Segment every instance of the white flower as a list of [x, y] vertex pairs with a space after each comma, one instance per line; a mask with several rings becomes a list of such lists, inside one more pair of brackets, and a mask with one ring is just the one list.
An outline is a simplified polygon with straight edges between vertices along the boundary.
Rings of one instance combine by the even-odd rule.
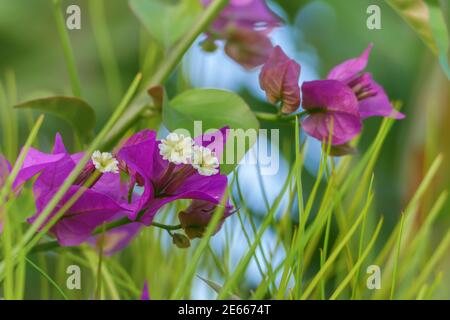
[[111, 153], [105, 152], [101, 152], [97, 150], [93, 154], [91, 158], [92, 161], [94, 165], [97, 170], [103, 173], [118, 173], [119, 171], [118, 164], [118, 160], [113, 157]]
[[189, 164], [192, 157], [192, 148], [194, 143], [192, 139], [181, 134], [174, 133], [170, 133], [166, 138], [162, 140], [158, 147], [159, 147], [160, 153], [163, 159], [178, 165], [179, 164]]
[[219, 160], [211, 150], [207, 148], [200, 146], [194, 146], [193, 153], [193, 157], [192, 166], [197, 170], [200, 175], [206, 176], [210, 176], [219, 173]]

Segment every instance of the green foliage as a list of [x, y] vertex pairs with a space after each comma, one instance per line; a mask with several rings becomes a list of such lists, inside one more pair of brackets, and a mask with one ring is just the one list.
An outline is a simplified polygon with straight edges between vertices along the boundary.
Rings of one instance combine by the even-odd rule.
[[444, 19], [444, 4], [440, 5], [438, 0], [410, 0], [406, 1], [402, 0], [384, 0], [395, 9], [404, 20], [408, 23], [424, 42], [438, 57], [443, 70], [448, 78], [450, 79], [449, 55], [448, 56], [449, 44], [449, 35], [448, 28]]
[[64, 97], [52, 97], [33, 100], [16, 105], [15, 108], [22, 109], [31, 109], [54, 115], [64, 120], [70, 124], [79, 138], [80, 138], [84, 141], [88, 141], [92, 136], [94, 127], [95, 127], [96, 117], [94, 109], [84, 101], [78, 98], [72, 97]]
[[[88, 144], [86, 154], [44, 211], [35, 225], [24, 224], [23, 220], [34, 207], [30, 189], [27, 185], [19, 197], [11, 197], [11, 185], [25, 154], [20, 155], [13, 170], [0, 194], [0, 219], [3, 224], [0, 249], [0, 295], [5, 299], [50, 298], [90, 299], [95, 291], [99, 299], [138, 299], [144, 280], [149, 282], [152, 298], [193, 298], [193, 283], [211, 288], [209, 297], [257, 299], [364, 299], [449, 298], [449, 289], [441, 284], [449, 280], [448, 255], [450, 240], [447, 218], [441, 215], [448, 201], [448, 190], [436, 189], [434, 183], [445, 165], [442, 155], [432, 155], [423, 169], [423, 177], [417, 187], [405, 196], [401, 209], [384, 212], [376, 200], [385, 186], [401, 179], [401, 174], [387, 177], [378, 160], [387, 153], [386, 144], [399, 148], [400, 144], [389, 134], [394, 122], [389, 119], [384, 119], [368, 149], [360, 147], [361, 154], [336, 160], [329, 157], [330, 149], [323, 147], [318, 172], [313, 172], [304, 164], [309, 145], [301, 145], [299, 125], [282, 127], [289, 143], [296, 148], [285, 152], [290, 172], [281, 183], [283, 187], [273, 200], [268, 198], [262, 185], [251, 190], [262, 195], [266, 209], [256, 213], [243, 194], [239, 182], [240, 170], [228, 165], [226, 172], [234, 171], [229, 193], [238, 212], [226, 221], [219, 235], [213, 240], [222, 243], [222, 250], [216, 250], [210, 241], [222, 214], [222, 208], [216, 211], [203, 239], [192, 240], [190, 248], [181, 249], [169, 244], [167, 231], [148, 227], [122, 252], [110, 257], [99, 257], [98, 252], [86, 244], [76, 248], [62, 248], [36, 254], [32, 249], [40, 242], [47, 245], [48, 238], [46, 232], [66, 208], [61, 208], [42, 231], [38, 230], [39, 225], [51, 215], [60, 200], [88, 160], [91, 153], [111, 137], [112, 128], [121, 121], [139, 87], [141, 78], [139, 74], [109, 119], [98, 134], [91, 136], [95, 123], [95, 112], [86, 103], [77, 98], [61, 97], [34, 100], [17, 106], [56, 115], [70, 123], [77, 135]], [[153, 104], [149, 114], [148, 101], [121, 126], [114, 137], [118, 141], [128, 131], [135, 131], [143, 118], [158, 128], [161, 112], [164, 125], [171, 130], [186, 128], [193, 134], [193, 120], [202, 120], [203, 131], [228, 125], [233, 129], [259, 129], [259, 124], [247, 103], [236, 94], [228, 91], [205, 89], [188, 90], [168, 100], [161, 85], [150, 90]], [[170, 54], [163, 64], [151, 71], [152, 85], [163, 84], [175, 68], [190, 45], [214, 18], [226, 2], [217, 0], [207, 15], [196, 18], [201, 9], [198, 1], [182, 0], [176, 4], [155, 0], [131, 0], [130, 5], [155, 41]], [[441, 55], [448, 46], [441, 19], [433, 19], [443, 14], [437, 7], [431, 7], [430, 19], [423, 15], [424, 1], [385, 0], [405, 18], [432, 50]], [[0, 100], [3, 148], [11, 159], [15, 158], [18, 147], [19, 120], [8, 108], [17, 101], [14, 79], [9, 75], [5, 87], [0, 86]], [[118, 67], [105, 31], [104, 21], [97, 21], [94, 32], [107, 82], [111, 101], [117, 100], [121, 86]], [[74, 95], [81, 91], [68, 35], [63, 25], [59, 6], [55, 6], [56, 17]], [[82, 289], [78, 291], [66, 290], [66, 267], [75, 263], [83, 269]], [[374, 264], [379, 265], [383, 273], [381, 290], [369, 290], [366, 286], [366, 266]], [[164, 208], [158, 214], [158, 221], [176, 224], [176, 213], [185, 208], [186, 203], [181, 201]], [[25, 150], [35, 143], [43, 118], [39, 117], [25, 144]], [[256, 265], [261, 280], [253, 284], [247, 276], [252, 265]], [[245, 242], [239, 243], [242, 252], [233, 252], [232, 244], [239, 235], [245, 235]], [[281, 1], [284, 7], [299, 7], [308, 1]], [[275, 239], [269, 246], [262, 238], [269, 234]], [[394, 154], [389, 158], [393, 167], [398, 154]], [[97, 13], [102, 12], [102, 6], [91, 5]], [[167, 50], [174, 45], [178, 50]]]
[[156, 0], [130, 0], [129, 4], [135, 14], [153, 38], [158, 41], [160, 45], [167, 49], [177, 42], [194, 23], [202, 11], [202, 7], [199, 0], [187, 0], [179, 1], [175, 3], [166, 1]]

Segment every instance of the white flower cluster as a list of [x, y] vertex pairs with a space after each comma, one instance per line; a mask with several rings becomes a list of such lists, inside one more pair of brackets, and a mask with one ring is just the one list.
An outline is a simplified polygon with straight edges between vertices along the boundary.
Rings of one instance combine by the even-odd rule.
[[219, 173], [219, 160], [211, 150], [202, 146], [195, 145], [193, 140], [189, 137], [185, 137], [183, 134], [171, 133], [164, 139], [162, 139], [159, 145], [160, 154], [164, 160], [167, 160], [177, 165], [180, 164], [190, 164], [197, 170], [200, 175], [209, 176]]
[[97, 150], [93, 154], [91, 158], [92, 161], [94, 165], [97, 170], [103, 173], [118, 173], [119, 171], [118, 165], [119, 163], [117, 159], [113, 157], [111, 153], [105, 152], [101, 152]]

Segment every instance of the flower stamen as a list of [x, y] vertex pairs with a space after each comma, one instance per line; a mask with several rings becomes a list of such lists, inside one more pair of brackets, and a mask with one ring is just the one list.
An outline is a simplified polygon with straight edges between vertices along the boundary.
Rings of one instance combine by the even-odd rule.
[[161, 140], [161, 142], [158, 146], [161, 155], [163, 159], [175, 164], [187, 164], [190, 162], [192, 155], [192, 148], [194, 143], [192, 139], [181, 134], [174, 133], [170, 133], [166, 138]]
[[219, 171], [219, 160], [211, 150], [207, 148], [200, 146], [194, 146], [193, 153], [193, 157], [192, 166], [197, 170], [200, 175], [207, 176], [216, 175]]
[[102, 173], [119, 173], [118, 160], [114, 158], [112, 154], [107, 152], [101, 152], [98, 150], [93, 153], [91, 159], [96, 169]]

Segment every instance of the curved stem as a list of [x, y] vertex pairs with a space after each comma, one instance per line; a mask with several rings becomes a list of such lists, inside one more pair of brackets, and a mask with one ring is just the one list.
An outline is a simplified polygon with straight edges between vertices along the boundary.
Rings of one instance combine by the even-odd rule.
[[178, 230], [182, 228], [181, 224], [175, 225], [166, 225], [154, 222], [151, 225], [155, 227], [156, 227], [170, 231], [173, 230]]
[[218, 15], [224, 7], [228, 4], [229, 0], [214, 0], [207, 8], [194, 26], [180, 41], [167, 57], [163, 65], [153, 76], [150, 81], [150, 86], [160, 85], [165, 82], [170, 75], [181, 60], [183, 56], [200, 34], [205, 31], [212, 22]]
[[254, 112], [255, 116], [260, 120], [267, 121], [275, 121], [273, 122], [282, 121], [294, 121], [297, 117], [301, 117], [310, 113], [312, 113], [309, 111], [305, 111], [295, 114], [291, 114], [287, 115], [270, 113], [260, 112]]

